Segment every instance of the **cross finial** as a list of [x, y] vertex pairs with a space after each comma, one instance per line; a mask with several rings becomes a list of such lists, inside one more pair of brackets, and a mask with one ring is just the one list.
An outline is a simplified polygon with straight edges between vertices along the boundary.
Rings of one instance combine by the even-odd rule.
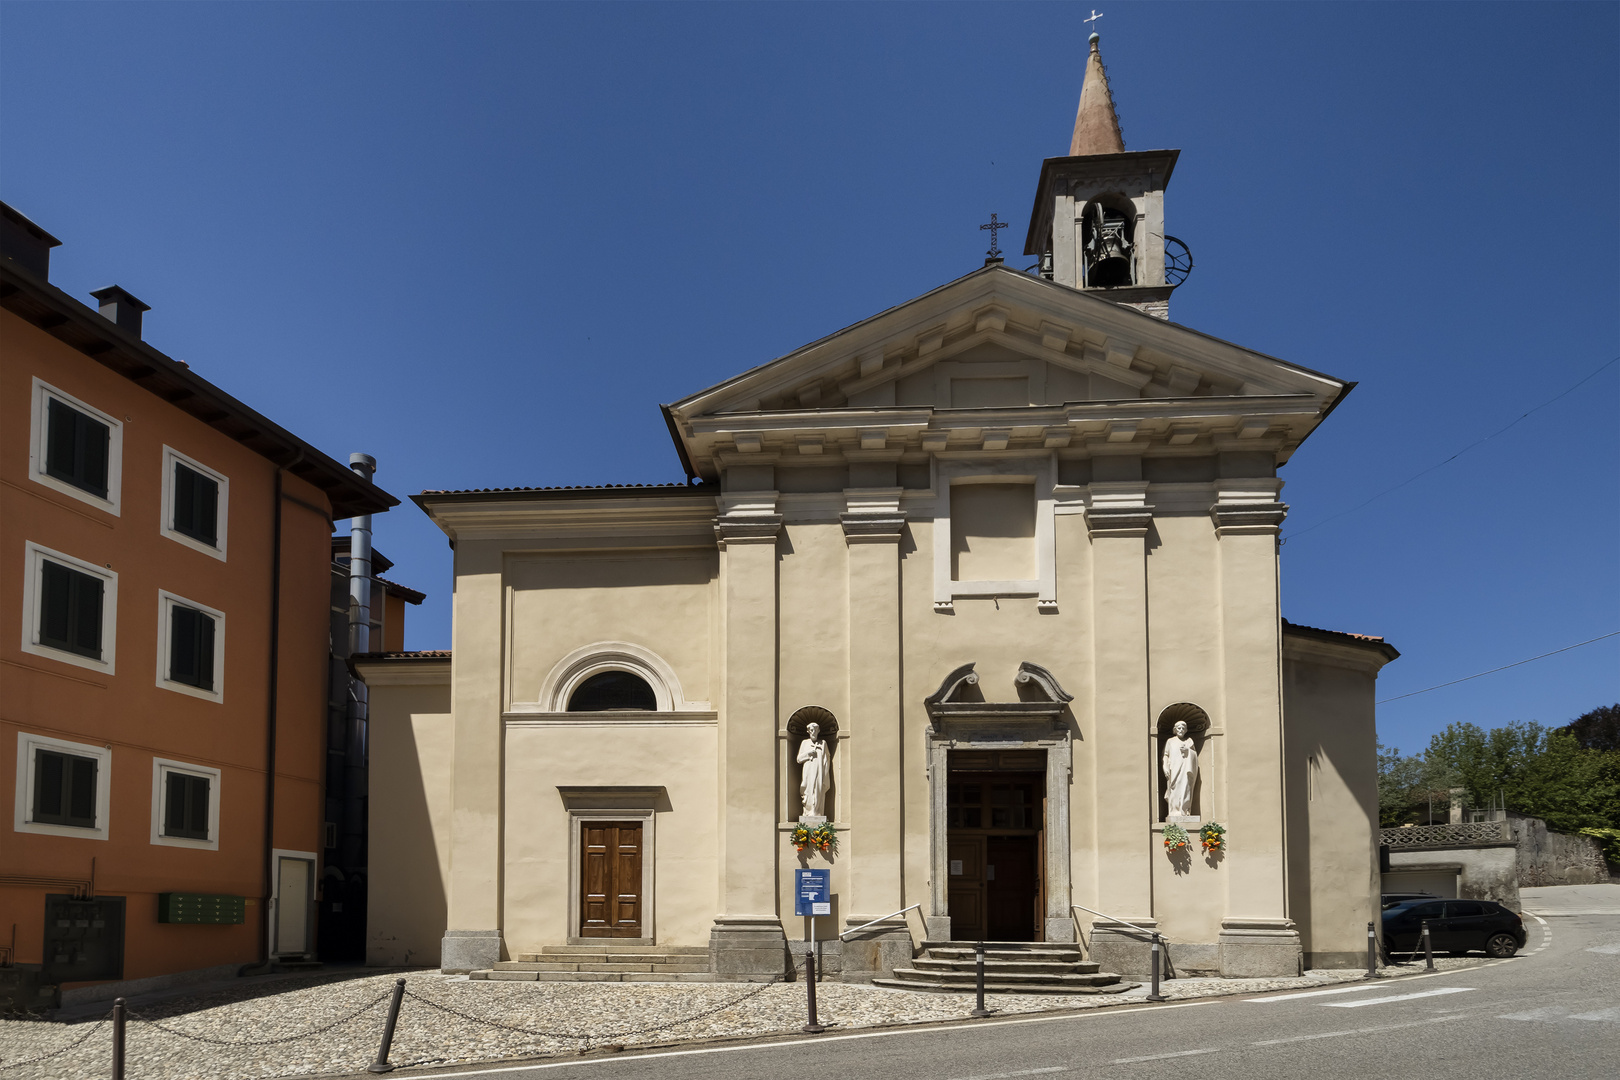
[[1097, 20], [1103, 17], [1103, 13], [1099, 13], [1092, 9], [1091, 16], [1088, 18], [1083, 20], [1084, 23], [1093, 23]]
[[1000, 230], [1011, 226], [1007, 223], [998, 222], [996, 213], [992, 213], [990, 222], [979, 226], [980, 230], [989, 230], [991, 234], [991, 245], [987, 253], [989, 260], [999, 260], [1001, 255], [999, 247], [997, 234]]

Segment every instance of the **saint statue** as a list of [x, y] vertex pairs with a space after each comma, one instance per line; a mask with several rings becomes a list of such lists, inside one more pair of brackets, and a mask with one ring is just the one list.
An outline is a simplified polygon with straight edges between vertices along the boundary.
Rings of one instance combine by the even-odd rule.
[[801, 781], [802, 813], [803, 818], [822, 818], [822, 803], [830, 781], [830, 764], [829, 753], [825, 740], [821, 739], [819, 723], [811, 722], [806, 727], [807, 737], [801, 742], [797, 755], [797, 761], [802, 767]]
[[1176, 721], [1172, 736], [1166, 739], [1162, 757], [1162, 769], [1166, 784], [1165, 792], [1169, 819], [1193, 816], [1191, 803], [1198, 776], [1198, 754], [1192, 739], [1188, 737], [1188, 725], [1183, 721]]

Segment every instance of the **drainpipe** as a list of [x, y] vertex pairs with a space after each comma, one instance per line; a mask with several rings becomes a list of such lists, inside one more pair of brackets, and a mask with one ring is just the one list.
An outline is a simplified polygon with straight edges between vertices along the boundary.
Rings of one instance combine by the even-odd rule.
[[271, 899], [274, 893], [274, 834], [278, 714], [279, 642], [282, 536], [283, 472], [297, 466], [304, 459], [304, 451], [300, 449], [289, 463], [276, 466], [274, 473], [271, 536], [271, 557], [266, 736], [266, 781], [263, 842], [264, 878], [260, 901], [261, 920], [258, 964], [243, 966], [238, 975], [261, 974], [271, 970]]
[[[343, 869], [352, 881], [353, 870], [363, 867], [369, 712], [369, 691], [365, 682], [351, 676], [349, 690], [349, 721], [347, 726], [345, 752], [344, 834], [341, 851]], [[371, 594], [373, 589], [372, 554], [372, 517], [367, 513], [351, 519], [349, 578], [349, 656], [370, 651]], [[363, 452], [350, 455], [350, 468], [367, 481], [371, 481], [376, 469], [376, 460]]]

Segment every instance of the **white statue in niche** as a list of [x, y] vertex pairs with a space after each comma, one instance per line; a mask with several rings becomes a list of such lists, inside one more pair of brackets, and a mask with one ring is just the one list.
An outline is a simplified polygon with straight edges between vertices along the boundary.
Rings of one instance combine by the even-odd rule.
[[801, 779], [802, 819], [807, 820], [818, 819], [823, 822], [822, 804], [830, 782], [830, 757], [826, 742], [821, 737], [821, 728], [818, 723], [812, 722], [807, 725], [806, 732], [807, 737], [801, 742], [797, 754], [797, 761], [802, 767]]
[[1172, 736], [1166, 739], [1161, 761], [1166, 785], [1167, 819], [1172, 821], [1193, 816], [1191, 804], [1198, 776], [1198, 753], [1193, 741], [1188, 735], [1188, 726], [1185, 721], [1176, 721]]

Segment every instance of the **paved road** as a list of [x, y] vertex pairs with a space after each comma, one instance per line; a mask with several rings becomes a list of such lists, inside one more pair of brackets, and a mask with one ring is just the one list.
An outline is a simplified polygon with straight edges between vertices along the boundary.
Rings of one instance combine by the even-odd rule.
[[416, 1072], [405, 1075], [510, 1080], [749, 1080], [760, 1077], [827, 1078], [834, 1080], [996, 1080], [1103, 1077], [1113, 1080], [1256, 1080], [1343, 1075], [1359, 1080], [1489, 1080], [1613, 1078], [1620, 1055], [1620, 915], [1594, 914], [1528, 920], [1532, 936], [1521, 956], [1465, 971], [1314, 991], [1094, 1011], [1075, 1015], [1013, 1018], [882, 1032], [859, 1032], [552, 1062]]

